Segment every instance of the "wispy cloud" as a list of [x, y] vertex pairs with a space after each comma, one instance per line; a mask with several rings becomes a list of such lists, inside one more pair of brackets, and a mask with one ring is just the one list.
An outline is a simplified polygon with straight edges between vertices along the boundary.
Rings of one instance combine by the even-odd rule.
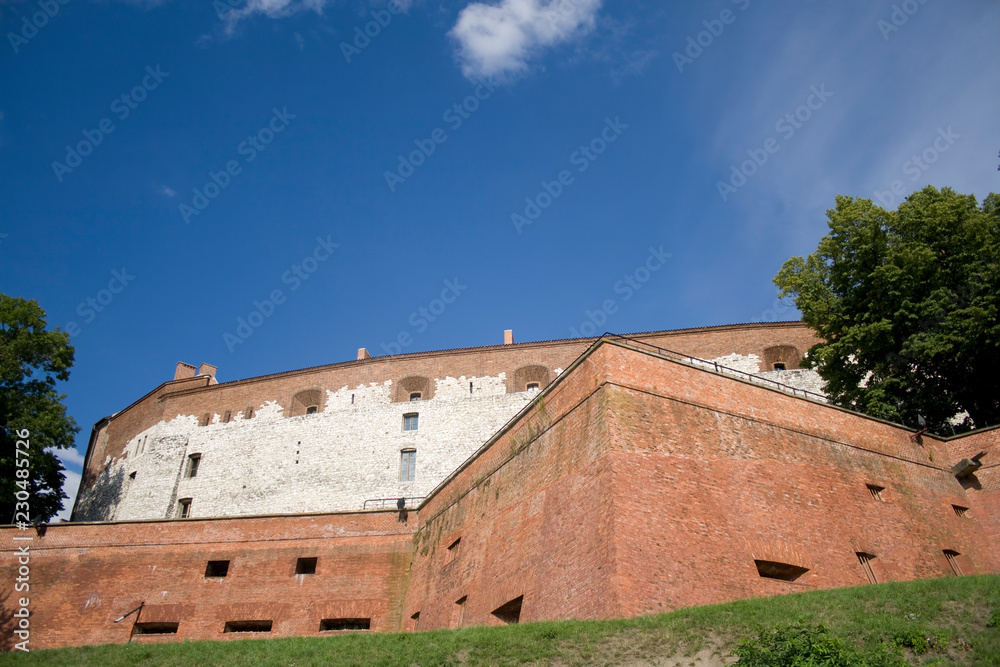
[[602, 4], [602, 0], [503, 0], [498, 4], [472, 3], [462, 10], [450, 34], [458, 43], [458, 56], [464, 75], [471, 79], [487, 77], [507, 77], [525, 71], [529, 62], [545, 49], [580, 37], [594, 29], [596, 15]]
[[65, 520], [69, 520], [79, 488], [81, 479], [81, 474], [66, 469], [63, 489], [68, 497], [64, 502], [64, 508], [51, 521]]
[[324, 7], [329, 0], [247, 0], [246, 4], [224, 14], [227, 33], [231, 33], [239, 21], [252, 16], [261, 15], [271, 18], [281, 18], [301, 11], [308, 10], [321, 14]]

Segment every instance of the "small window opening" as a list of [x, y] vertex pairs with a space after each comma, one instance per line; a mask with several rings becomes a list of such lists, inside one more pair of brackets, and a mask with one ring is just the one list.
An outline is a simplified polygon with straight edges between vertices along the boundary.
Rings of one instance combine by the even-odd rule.
[[199, 425], [203, 427], [208, 425], [210, 421], [211, 417], [210, 413], [205, 413], [202, 417], [199, 423]]
[[224, 412], [223, 420], [222, 418], [223, 423], [227, 423], [231, 421], [231, 412], [232, 411], [228, 410]]
[[957, 516], [964, 518], [969, 518], [969, 508], [956, 505], [952, 505], [954, 511]]
[[196, 477], [200, 465], [201, 453], [197, 453], [195, 454], [191, 454], [188, 458], [188, 462], [185, 476], [188, 478], [192, 478]]
[[271, 632], [272, 625], [273, 621], [269, 620], [255, 620], [251, 621], [232, 621], [226, 622], [224, 629], [224, 633], [242, 633], [263, 632], [267, 633]]
[[316, 573], [316, 569], [318, 558], [314, 557], [308, 557], [304, 558], [298, 558], [297, 560], [295, 573], [298, 575], [312, 575]]
[[418, 413], [408, 413], [403, 415], [403, 431], [414, 431], [418, 430]]
[[190, 518], [191, 514], [192, 498], [186, 498], [178, 500], [178, 517], [182, 519]]
[[470, 394], [473, 394], [473, 382], [470, 382], [469, 384], [469, 388]]
[[418, 611], [411, 615], [410, 620], [410, 626], [409, 631], [416, 631], [419, 625], [420, 612]]
[[956, 576], [962, 576], [963, 574], [960, 566], [956, 558], [960, 555], [958, 552], [951, 550], [944, 550], [943, 553], [948, 563]]
[[133, 472], [129, 474], [130, 479], [134, 480], [136, 479], [137, 471], [133, 471]]
[[320, 632], [349, 631], [365, 631], [371, 629], [371, 619], [367, 618], [345, 618], [343, 619], [322, 619], [320, 625]]
[[455, 603], [452, 615], [451, 626], [453, 628], [461, 627], [464, 621], [465, 605], [467, 601], [467, 596], [461, 596]]
[[254, 408], [251, 406], [249, 406], [245, 409], [244, 414], [244, 418], [247, 419], [253, 418], [254, 414]]
[[539, 383], [535, 382], [531, 382], [533, 383], [528, 383], [526, 387], [526, 391], [538, 391], [539, 389]]
[[523, 596], [520, 596], [502, 605], [490, 613], [506, 624], [515, 624], [519, 623], [523, 600]]
[[458, 554], [458, 550], [461, 542], [461, 538], [457, 538], [451, 545], [447, 547], [445, 554], [445, 566], [451, 562], [456, 558]]
[[863, 552], [856, 552], [856, 555], [864, 571], [869, 583], [874, 584], [878, 583], [876, 576], [872, 567], [871, 563], [875, 558], [875, 556], [871, 554]]
[[401, 450], [400, 477], [400, 482], [410, 482], [415, 481], [415, 472], [416, 450]]
[[355, 394], [352, 394], [351, 397], [351, 404], [353, 405], [355, 402]]
[[882, 492], [885, 490], [885, 487], [881, 487], [876, 485], [868, 484], [867, 487], [873, 499], [881, 502], [885, 502]]
[[421, 392], [412, 392], [409, 396], [409, 401], [413, 402], [416, 401], [420, 401], [422, 396]]
[[229, 560], [217, 560], [213, 561], [208, 561], [205, 573], [205, 578], [223, 578], [227, 576], [230, 563]]
[[318, 408], [319, 407], [314, 405], [312, 406], [308, 406], [306, 409], [305, 414], [310, 415], [308, 414], [313, 414], [317, 413]]
[[773, 370], [776, 371], [782, 371], [786, 370], [786, 366], [785, 363], [781, 362], [775, 362], [773, 365]]
[[760, 577], [788, 581], [795, 581], [803, 574], [808, 571], [808, 568], [778, 562], [762, 560], [754, 560]]
[[134, 634], [175, 634], [178, 632], [179, 622], [149, 622], [147, 623], [136, 623], [134, 626]]

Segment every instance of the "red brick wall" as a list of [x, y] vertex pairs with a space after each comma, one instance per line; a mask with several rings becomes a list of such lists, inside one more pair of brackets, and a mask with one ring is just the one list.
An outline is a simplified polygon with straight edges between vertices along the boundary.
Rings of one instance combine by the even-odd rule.
[[[127, 642], [135, 616], [115, 625], [112, 621], [145, 602], [139, 622], [179, 622], [178, 635], [133, 637], [133, 642], [317, 635], [323, 618], [370, 618], [373, 631], [398, 628], [407, 579], [416, 513], [411, 513], [407, 524], [400, 523], [394, 511], [300, 516], [96, 524], [59, 524], [49, 527], [44, 537], [37, 537], [34, 530], [0, 529], [0, 595], [3, 611], [0, 633], [5, 650], [11, 648], [10, 616], [20, 596], [30, 598], [30, 649], [105, 643]], [[268, 635], [223, 634], [226, 621], [273, 620], [272, 630]], [[30, 591], [13, 592], [16, 568], [15, 548], [29, 545]], [[230, 560], [228, 576], [219, 580], [204, 577], [208, 560]], [[318, 557], [315, 575], [294, 575], [299, 557]], [[31, 543], [12, 540], [33, 535]]]

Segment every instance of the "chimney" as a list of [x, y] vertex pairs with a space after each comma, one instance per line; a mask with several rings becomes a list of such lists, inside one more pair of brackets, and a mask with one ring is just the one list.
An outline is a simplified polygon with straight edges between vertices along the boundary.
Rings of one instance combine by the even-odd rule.
[[195, 377], [196, 373], [196, 369], [195, 366], [182, 362], [178, 362], [176, 367], [174, 380], [186, 379]]
[[361, 360], [370, 359], [371, 357], [366, 348], [363, 347], [358, 349], [357, 356], [357, 360]]
[[206, 363], [202, 363], [198, 370], [198, 375], [208, 375], [210, 378], [210, 384], [217, 384], [216, 375], [217, 367]]
[[504, 344], [507, 345], [513, 344], [513, 330], [504, 330]]

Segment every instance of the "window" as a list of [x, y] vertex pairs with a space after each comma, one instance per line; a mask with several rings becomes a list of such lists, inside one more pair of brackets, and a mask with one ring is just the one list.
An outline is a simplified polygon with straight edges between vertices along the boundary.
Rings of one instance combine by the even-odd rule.
[[763, 560], [754, 560], [760, 577], [790, 581], [795, 581], [809, 569], [789, 564]]
[[886, 488], [870, 484], [866, 485], [873, 499], [884, 503], [884, 498], [882, 493]]
[[411, 615], [410, 619], [409, 630], [410, 632], [416, 631], [419, 625], [420, 611], [418, 611]]
[[413, 402], [416, 401], [420, 401], [422, 396], [421, 392], [412, 392], [409, 396], [409, 401]]
[[224, 633], [239, 633], [262, 632], [271, 632], [272, 624], [272, 620], [256, 620], [252, 621], [234, 621], [226, 622], [224, 629]]
[[968, 512], [969, 508], [956, 505], [952, 505], [955, 514], [959, 517], [965, 518], [969, 518]]
[[490, 613], [506, 624], [515, 624], [519, 623], [523, 599], [523, 595], [516, 598], [502, 605]]
[[249, 406], [245, 409], [244, 414], [244, 418], [247, 419], [253, 418], [254, 414], [254, 408], [251, 406]]
[[310, 406], [306, 407], [305, 415], [306, 414], [308, 415], [317, 413], [318, 407], [319, 406], [312, 405], [314, 406]]
[[414, 431], [418, 430], [418, 413], [408, 413], [403, 415], [403, 431]]
[[878, 583], [877, 579], [873, 570], [871, 563], [875, 558], [874, 555], [863, 552], [856, 552], [856, 555], [864, 571], [869, 583], [874, 584]]
[[298, 575], [311, 575], [315, 574], [318, 560], [316, 557], [308, 557], [306, 558], [298, 558], [297, 560], [295, 573]]
[[223, 423], [227, 423], [232, 420], [231, 419], [231, 412], [232, 411], [228, 410], [224, 412], [223, 419], [222, 418]]
[[773, 365], [773, 370], [776, 371], [782, 371], [786, 370], [786, 366], [785, 363], [781, 362], [775, 362]]
[[205, 578], [223, 578], [227, 576], [230, 562], [229, 560], [216, 560], [212, 561], [208, 561], [205, 573]]
[[454, 628], [461, 627], [464, 621], [464, 615], [465, 605], [467, 601], [467, 596], [463, 596], [456, 601], [453, 610], [450, 628]]
[[134, 634], [176, 634], [180, 623], [174, 622], [150, 622], [148, 623], [136, 623], [134, 626]]
[[416, 450], [410, 449], [401, 451], [400, 478], [400, 482], [410, 482], [415, 481], [415, 472]]
[[361, 631], [370, 630], [371, 626], [371, 619], [367, 618], [346, 618], [342, 619], [321, 619], [320, 632], [343, 631]]
[[526, 391], [538, 391], [539, 389], [539, 383], [535, 382], [531, 382], [533, 383], [528, 383], [526, 386]]
[[208, 425], [210, 421], [211, 417], [210, 413], [205, 413], [201, 418], [199, 425], [203, 427]]
[[944, 550], [943, 553], [948, 563], [956, 576], [962, 576], [962, 572], [959, 564], [956, 558], [960, 555], [958, 552], [951, 550]]
[[178, 508], [177, 517], [183, 519], [190, 518], [191, 514], [192, 498], [186, 498], [178, 500]]
[[461, 542], [461, 538], [458, 538], [448, 547], [445, 553], [445, 560], [444, 564], [446, 565], [453, 561], [457, 556], [459, 547]]
[[196, 477], [200, 463], [201, 454], [199, 453], [189, 455], [188, 459], [185, 477], [190, 478]]

